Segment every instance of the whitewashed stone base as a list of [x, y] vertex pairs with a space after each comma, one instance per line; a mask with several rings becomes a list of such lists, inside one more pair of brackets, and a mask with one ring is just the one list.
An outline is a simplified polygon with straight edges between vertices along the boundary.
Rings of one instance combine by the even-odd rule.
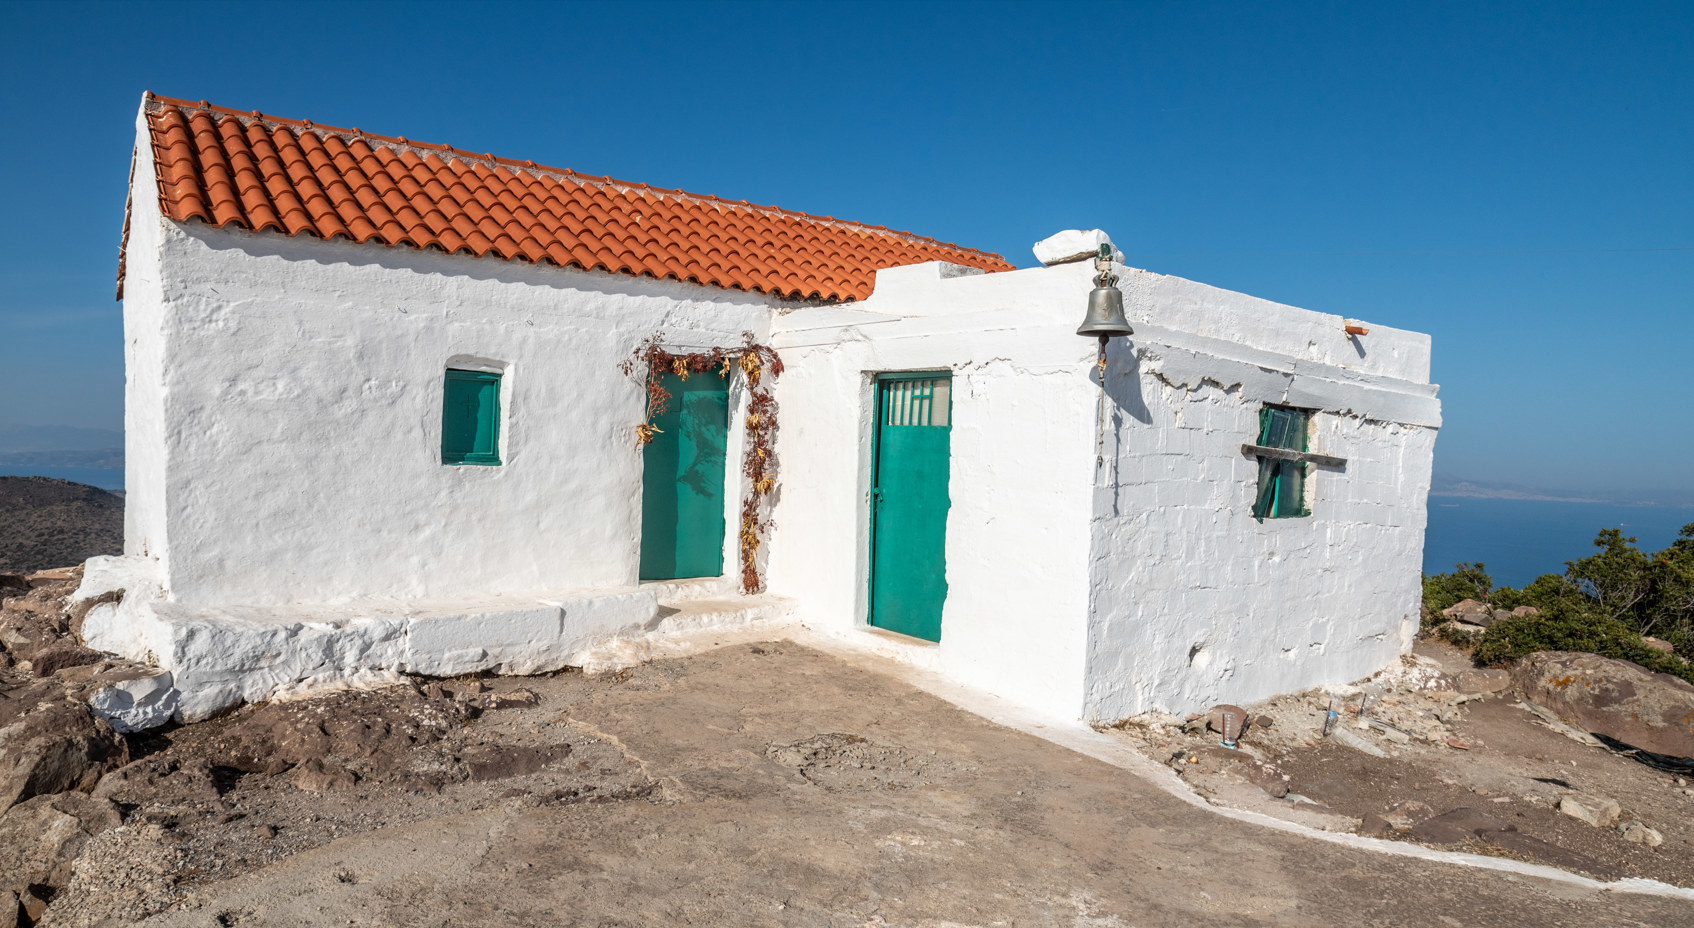
[[151, 565], [140, 558], [92, 558], [76, 598], [85, 599], [113, 589], [125, 590], [123, 601], [96, 606], [86, 617], [82, 634], [88, 645], [170, 670], [179, 698], [175, 718], [186, 723], [205, 719], [240, 704], [383, 678], [383, 672], [446, 676], [487, 670], [528, 675], [580, 665], [587, 650], [618, 637], [650, 633], [662, 621], [654, 591], [638, 588], [574, 591], [536, 597], [506, 596], [431, 603], [367, 603], [339, 606], [189, 609], [166, 600], [153, 576]]

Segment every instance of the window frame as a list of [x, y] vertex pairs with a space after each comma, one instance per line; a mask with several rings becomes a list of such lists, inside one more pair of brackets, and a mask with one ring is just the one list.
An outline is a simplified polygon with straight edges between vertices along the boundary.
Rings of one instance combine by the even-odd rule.
[[[502, 466], [501, 447], [501, 423], [503, 412], [501, 401], [503, 372], [449, 367], [444, 370], [442, 393], [441, 464], [445, 466]], [[489, 412], [490, 451], [458, 451], [449, 448], [448, 405], [453, 382], [467, 382], [493, 385], [492, 407]]]
[[[1259, 417], [1260, 426], [1256, 443], [1245, 448], [1252, 448], [1259, 465], [1259, 474], [1252, 507], [1252, 516], [1261, 523], [1266, 519], [1306, 518], [1313, 515], [1308, 501], [1310, 496], [1311, 459], [1317, 457], [1309, 453], [1313, 415], [1318, 410], [1267, 403], [1261, 407]], [[1297, 447], [1289, 443], [1295, 437], [1284, 434], [1280, 443], [1273, 443], [1276, 413], [1297, 414], [1299, 423]], [[1287, 503], [1288, 497], [1294, 497], [1292, 504]]]

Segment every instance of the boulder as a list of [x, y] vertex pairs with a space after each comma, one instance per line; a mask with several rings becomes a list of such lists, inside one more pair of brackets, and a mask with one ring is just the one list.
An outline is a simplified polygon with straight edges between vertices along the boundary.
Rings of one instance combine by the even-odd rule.
[[1666, 653], [1674, 653], [1675, 649], [1673, 645], [1669, 642], [1652, 636], [1644, 636], [1643, 641], [1647, 646], [1659, 651]]
[[1538, 615], [1540, 611], [1537, 607], [1526, 605], [1520, 605], [1511, 610], [1511, 616], [1518, 617]]
[[1486, 604], [1473, 599], [1466, 599], [1441, 611], [1445, 619], [1483, 626], [1491, 625], [1493, 621], [1493, 610]]
[[1625, 840], [1655, 848], [1664, 843], [1664, 837], [1660, 832], [1638, 821], [1631, 821], [1618, 827], [1620, 834]]
[[212, 765], [206, 759], [197, 757], [179, 758], [163, 753], [144, 758], [107, 773], [93, 790], [92, 796], [135, 806], [157, 803], [166, 805], [216, 801], [221, 795]]
[[1674, 756], [1694, 756], [1694, 685], [1668, 674], [1654, 673], [1633, 663], [1587, 653], [1567, 652], [1539, 652], [1523, 658], [1510, 670], [1514, 683], [1530, 702], [1541, 705], [1582, 730], [1600, 734], [1652, 752]]
[[68, 618], [50, 613], [41, 613], [12, 607], [20, 601], [12, 599], [7, 601], [6, 608], [0, 610], [0, 646], [4, 646], [18, 661], [31, 660], [38, 652], [63, 641], [68, 630]]
[[91, 838], [122, 823], [121, 811], [114, 803], [75, 792], [35, 796], [0, 815], [0, 888], [0, 892], [25, 892], [39, 885], [58, 891], [68, 885], [72, 872], [72, 864]]
[[288, 778], [293, 785], [302, 790], [321, 793], [351, 789], [355, 784], [357, 779], [353, 773], [345, 768], [334, 764], [326, 764], [318, 759], [311, 759], [295, 768]]
[[1596, 827], [1602, 827], [1612, 825], [1618, 820], [1621, 810], [1617, 801], [1607, 797], [1567, 794], [1562, 796], [1557, 808], [1562, 813]]
[[0, 812], [35, 796], [74, 790], [90, 791], [107, 771], [129, 762], [127, 744], [108, 724], [95, 718], [85, 705], [63, 701], [61, 688], [46, 682], [51, 694], [36, 692], [31, 696], [51, 695], [0, 728]]
[[170, 720], [178, 708], [180, 693], [173, 685], [171, 672], [151, 667], [126, 667], [109, 670], [92, 676], [87, 683], [87, 701], [94, 714], [122, 733], [133, 733], [161, 726]]
[[67, 640], [46, 647], [36, 652], [32, 660], [32, 669], [36, 676], [42, 678], [51, 677], [60, 670], [99, 663], [107, 657], [103, 653], [79, 646]]

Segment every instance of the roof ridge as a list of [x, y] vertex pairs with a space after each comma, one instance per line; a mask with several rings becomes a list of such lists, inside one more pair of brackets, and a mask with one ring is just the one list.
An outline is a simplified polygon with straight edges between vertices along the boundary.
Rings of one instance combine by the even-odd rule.
[[999, 254], [884, 226], [814, 214], [771, 205], [763, 205], [711, 195], [588, 174], [569, 169], [460, 149], [447, 144], [422, 142], [402, 136], [389, 136], [358, 129], [319, 124], [307, 119], [298, 119], [262, 113], [258, 110], [242, 111], [200, 100], [196, 101], [162, 96], [144, 91], [144, 108], [149, 114], [169, 107], [237, 118], [245, 126], [255, 122], [271, 127], [292, 127], [320, 134], [328, 134], [380, 142], [385, 146], [411, 150], [420, 155], [446, 153], [462, 161], [546, 175], [558, 180], [567, 179], [631, 191], [643, 191], [736, 209], [803, 219], [844, 229], [860, 229], [905, 239], [912, 242], [936, 245], [989, 259], [1006, 260]]

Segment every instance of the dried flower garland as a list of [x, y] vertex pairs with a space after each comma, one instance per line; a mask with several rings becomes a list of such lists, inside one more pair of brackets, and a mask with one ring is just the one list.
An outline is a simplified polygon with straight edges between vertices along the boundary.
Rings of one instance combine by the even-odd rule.
[[782, 360], [772, 348], [756, 343], [754, 334], [745, 332], [743, 346], [680, 354], [661, 348], [661, 334], [646, 339], [622, 366], [625, 375], [643, 374], [647, 398], [644, 421], [635, 427], [637, 448], [644, 448], [659, 432], [652, 420], [667, 410], [673, 395], [663, 387], [663, 374], [673, 374], [685, 381], [695, 374], [713, 373], [725, 379], [739, 367], [749, 390], [742, 471], [749, 488], [742, 501], [739, 534], [742, 593], [755, 594], [763, 588], [756, 557], [770, 526], [769, 509], [771, 496], [776, 487], [774, 444], [777, 426], [777, 407], [769, 382], [783, 372]]

